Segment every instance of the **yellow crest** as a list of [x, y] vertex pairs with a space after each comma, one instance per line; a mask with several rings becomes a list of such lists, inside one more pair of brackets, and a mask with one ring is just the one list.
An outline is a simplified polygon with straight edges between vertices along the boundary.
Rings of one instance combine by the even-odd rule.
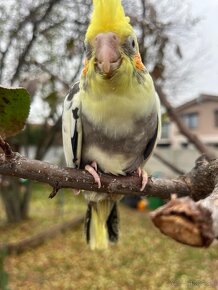
[[118, 34], [118, 36], [122, 38], [129, 35], [133, 33], [133, 29], [129, 22], [130, 22], [130, 18], [125, 16], [125, 13], [120, 0], [93, 0], [94, 10], [92, 15], [90, 24], [87, 30], [86, 36], [86, 40], [91, 41], [97, 34], [107, 32], [113, 32]]

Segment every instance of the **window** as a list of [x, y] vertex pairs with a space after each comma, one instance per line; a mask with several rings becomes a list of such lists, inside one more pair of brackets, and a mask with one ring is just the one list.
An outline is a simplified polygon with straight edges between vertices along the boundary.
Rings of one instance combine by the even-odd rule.
[[218, 127], [218, 109], [214, 111], [214, 115], [215, 119], [214, 118], [215, 122], [215, 127]]
[[169, 138], [169, 123], [162, 123], [162, 134], [161, 138]]
[[187, 113], [183, 115], [183, 119], [186, 125], [191, 129], [197, 128], [198, 126], [198, 113]]

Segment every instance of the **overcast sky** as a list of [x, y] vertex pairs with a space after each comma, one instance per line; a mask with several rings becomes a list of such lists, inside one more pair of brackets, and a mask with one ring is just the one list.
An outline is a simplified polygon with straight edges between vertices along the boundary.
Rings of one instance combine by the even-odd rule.
[[[205, 50], [206, 49], [207, 56], [206, 58], [207, 60], [199, 72], [199, 75], [195, 76], [196, 80], [193, 85], [193, 90], [189, 95], [196, 95], [200, 93], [209, 93], [213, 94], [218, 95], [218, 0], [191, 0], [192, 4], [191, 8], [194, 16], [198, 16], [203, 19], [198, 25], [198, 32]], [[191, 50], [191, 44], [190, 47]]]

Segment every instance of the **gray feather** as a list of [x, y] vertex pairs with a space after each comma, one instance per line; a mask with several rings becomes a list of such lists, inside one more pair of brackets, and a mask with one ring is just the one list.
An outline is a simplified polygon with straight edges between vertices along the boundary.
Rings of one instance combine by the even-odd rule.
[[[155, 146], [157, 135], [158, 127], [157, 112], [153, 111], [150, 115], [135, 121], [134, 126], [134, 130], [126, 136], [127, 135], [116, 137], [108, 136], [105, 132], [104, 127], [94, 127], [84, 115], [82, 115], [83, 131], [83, 147], [82, 162], [82, 166], [92, 161], [86, 153], [92, 148], [96, 146], [101, 150], [107, 154], [109, 160], [115, 154], [119, 154], [124, 155], [125, 158], [129, 160], [129, 162], [126, 166], [122, 168], [122, 174], [130, 173], [134, 171], [149, 157]], [[104, 171], [104, 168], [99, 167], [100, 170]], [[98, 163], [98, 160], [94, 160]]]

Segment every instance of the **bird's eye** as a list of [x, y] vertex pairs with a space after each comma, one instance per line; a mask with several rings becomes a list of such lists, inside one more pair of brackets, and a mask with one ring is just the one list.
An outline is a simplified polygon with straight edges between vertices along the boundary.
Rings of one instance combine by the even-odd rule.
[[135, 40], [133, 38], [132, 43], [132, 47], [135, 48]]
[[134, 52], [135, 52], [137, 44], [135, 38], [131, 36], [128, 38], [128, 42], [130, 49]]
[[137, 41], [135, 37], [130, 35], [123, 44], [123, 47], [122, 45], [124, 52], [128, 55], [135, 55], [137, 51]]

